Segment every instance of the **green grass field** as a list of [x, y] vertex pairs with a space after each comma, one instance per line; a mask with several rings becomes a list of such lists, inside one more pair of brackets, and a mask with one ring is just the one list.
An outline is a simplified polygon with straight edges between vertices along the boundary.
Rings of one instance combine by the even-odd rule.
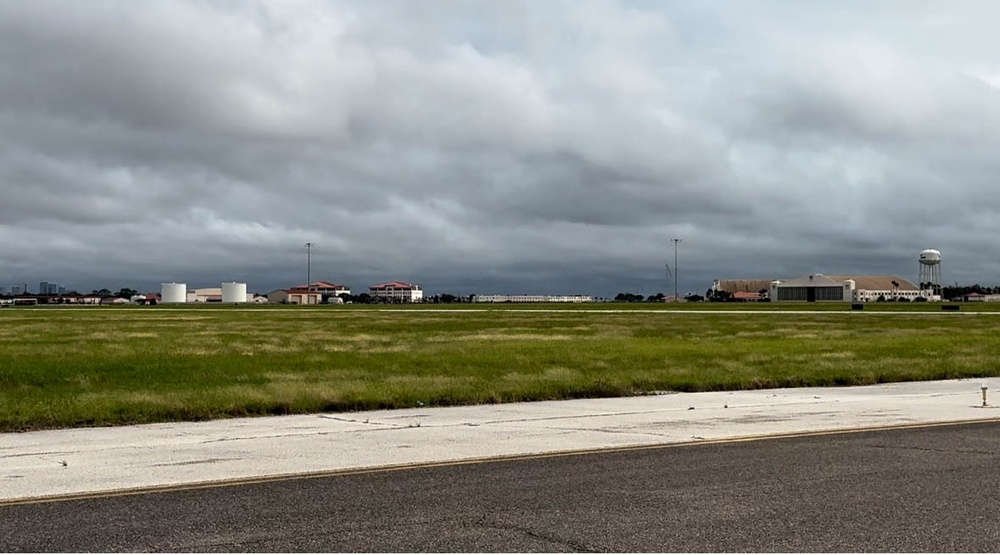
[[[660, 391], [694, 391], [818, 385], [839, 385], [1000, 375], [1000, 314], [942, 313], [940, 305], [870, 305], [862, 312], [851, 312], [848, 305], [615, 305], [465, 305], [454, 307], [415, 306], [392, 311], [368, 307], [281, 308], [263, 307], [5, 309], [0, 312], [0, 427], [2, 431], [220, 418], [237, 416], [629, 395]], [[990, 305], [964, 305], [962, 311], [992, 309]], [[787, 310], [834, 310], [799, 314]]]

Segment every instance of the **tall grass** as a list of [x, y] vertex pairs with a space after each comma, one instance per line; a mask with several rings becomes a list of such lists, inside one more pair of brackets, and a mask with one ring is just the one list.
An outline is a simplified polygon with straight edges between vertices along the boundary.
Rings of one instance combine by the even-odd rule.
[[6, 431], [275, 414], [628, 395], [659, 391], [692, 391], [818, 385], [839, 385], [1000, 375], [1000, 315], [941, 314], [911, 309], [895, 314], [850, 313], [770, 314], [667, 311], [590, 312], [575, 307], [562, 310], [428, 310], [424, 307], [398, 311], [358, 308], [232, 310], [217, 306], [210, 309], [139, 309], [3, 310], [0, 319], [0, 430]]

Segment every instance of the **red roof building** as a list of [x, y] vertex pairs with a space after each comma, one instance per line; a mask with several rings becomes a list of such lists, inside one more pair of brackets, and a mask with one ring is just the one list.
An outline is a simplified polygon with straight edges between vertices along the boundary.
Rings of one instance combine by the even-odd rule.
[[323, 281], [315, 281], [310, 284], [303, 284], [295, 286], [293, 289], [300, 290], [309, 290], [313, 292], [318, 292], [324, 295], [337, 296], [344, 294], [350, 295], [351, 291], [347, 286]]
[[387, 302], [418, 302], [422, 300], [423, 294], [421, 288], [417, 285], [409, 283], [397, 281], [392, 281], [375, 285], [369, 287], [369, 294], [371, 297], [383, 300]]

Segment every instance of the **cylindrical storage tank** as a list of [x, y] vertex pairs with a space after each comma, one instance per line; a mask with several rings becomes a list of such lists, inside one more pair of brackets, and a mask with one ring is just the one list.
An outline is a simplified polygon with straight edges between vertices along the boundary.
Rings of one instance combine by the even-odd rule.
[[221, 283], [222, 293], [222, 303], [245, 303], [247, 299], [247, 283], [242, 283], [230, 282], [230, 283]]
[[187, 292], [185, 283], [161, 283], [161, 303], [185, 303], [187, 300]]

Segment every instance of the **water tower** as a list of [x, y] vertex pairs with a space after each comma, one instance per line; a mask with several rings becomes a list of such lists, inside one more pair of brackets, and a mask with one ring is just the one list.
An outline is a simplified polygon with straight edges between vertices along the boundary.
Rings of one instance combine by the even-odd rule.
[[919, 253], [919, 285], [921, 289], [927, 288], [935, 295], [941, 295], [941, 255], [940, 251], [933, 249], [927, 249]]

